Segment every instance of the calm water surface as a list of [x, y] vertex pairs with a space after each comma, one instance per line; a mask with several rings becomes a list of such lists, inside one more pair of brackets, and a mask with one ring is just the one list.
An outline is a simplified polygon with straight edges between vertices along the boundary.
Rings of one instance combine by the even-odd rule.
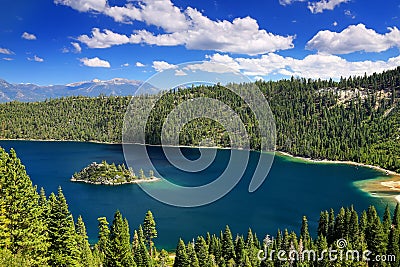
[[[275, 235], [277, 229], [287, 228], [299, 232], [302, 215], [308, 216], [311, 231], [315, 233], [320, 211], [331, 208], [338, 210], [341, 206], [349, 206], [353, 204], [357, 209], [365, 209], [372, 204], [377, 205], [381, 212], [386, 202], [362, 192], [353, 185], [354, 181], [374, 178], [381, 174], [375, 170], [340, 164], [315, 164], [300, 162], [287, 157], [276, 156], [269, 175], [261, 187], [254, 194], [247, 191], [253, 170], [258, 161], [258, 152], [251, 152], [250, 163], [241, 181], [229, 194], [214, 203], [199, 208], [181, 208], [168, 206], [151, 198], [137, 185], [133, 184], [118, 186], [103, 186], [69, 182], [71, 175], [94, 161], [98, 162], [103, 161], [119, 163], [124, 162], [121, 145], [69, 142], [13, 141], [0, 141], [0, 146], [7, 150], [15, 148], [34, 184], [45, 188], [47, 194], [57, 191], [58, 186], [62, 187], [71, 211], [76, 219], [81, 214], [86, 224], [90, 241], [95, 243], [97, 236], [97, 217], [106, 216], [111, 224], [115, 210], [119, 209], [129, 222], [131, 230], [142, 223], [146, 210], [152, 210], [157, 223], [158, 237], [155, 241], [157, 246], [174, 250], [179, 237], [189, 240], [207, 232], [217, 233], [229, 224], [234, 235], [238, 233], [246, 234], [250, 226], [261, 238], [266, 234]], [[184, 185], [193, 185], [204, 184], [216, 178], [224, 169], [229, 159], [230, 150], [218, 150], [217, 157], [211, 166], [202, 172], [189, 174], [175, 169], [167, 162], [160, 147], [148, 147], [153, 163], [165, 179]], [[197, 158], [200, 152], [196, 149], [183, 148], [183, 153], [189, 158]], [[163, 187], [162, 183], [152, 183], [145, 186]], [[146, 170], [149, 166], [137, 166]]]

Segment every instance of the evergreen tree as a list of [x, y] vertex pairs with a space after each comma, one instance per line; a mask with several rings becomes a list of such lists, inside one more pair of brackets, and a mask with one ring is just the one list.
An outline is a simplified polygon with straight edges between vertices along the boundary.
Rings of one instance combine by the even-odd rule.
[[189, 265], [191, 267], [200, 267], [198, 258], [197, 257], [195, 249], [193, 243], [189, 242], [186, 248], [186, 250], [189, 262], [190, 262]]
[[[137, 231], [135, 229], [132, 244], [133, 257], [137, 267], [146, 267], [151, 265], [151, 260], [147, 249], [143, 239], [143, 235], [139, 235]], [[141, 232], [143, 231], [138, 231]]]
[[106, 218], [107, 217], [100, 217], [97, 219], [98, 223], [98, 231], [99, 229], [98, 237], [98, 241], [96, 245], [95, 246], [95, 250], [100, 262], [105, 262], [105, 256], [108, 250], [109, 244], [109, 234], [110, 236], [109, 224]]
[[130, 239], [129, 228], [128, 223], [126, 219], [124, 220], [121, 213], [117, 211], [114, 216], [113, 222], [111, 226], [109, 237], [108, 248], [106, 254], [106, 262], [107, 266], [114, 266], [118, 267], [127, 266], [136, 266], [133, 257], [130, 245]]
[[318, 236], [323, 236], [327, 237], [328, 233], [329, 223], [329, 213], [326, 211], [320, 213], [320, 217], [318, 227]]
[[53, 266], [78, 266], [79, 264], [78, 260], [79, 254], [77, 247], [75, 228], [73, 218], [70, 212], [65, 198], [62, 191], [61, 187], [59, 187], [57, 196], [52, 193], [49, 198], [50, 210], [49, 221], [48, 225], [50, 245], [49, 250], [49, 263]]
[[368, 220], [366, 211], [364, 210], [361, 215], [360, 222], [359, 221], [359, 226], [360, 232], [365, 233], [368, 226]]
[[339, 212], [336, 218], [335, 223], [334, 229], [335, 235], [335, 240], [341, 239], [342, 238], [346, 238], [346, 218], [345, 209], [342, 207]]
[[24, 167], [12, 148], [9, 154], [0, 147], [0, 184], [1, 188], [0, 193], [0, 248], [7, 248], [14, 254], [19, 254], [27, 260], [31, 264], [40, 266], [47, 262], [47, 251], [48, 247], [46, 225], [42, 219], [43, 211], [38, 204], [39, 197]]
[[388, 255], [394, 255], [396, 260], [392, 264], [391, 266], [399, 266], [400, 260], [400, 231], [398, 228], [394, 227], [393, 226], [390, 230], [388, 241], [388, 249], [387, 251]]
[[384, 231], [389, 232], [392, 224], [392, 221], [390, 211], [388, 203], [385, 208], [383, 219], [383, 225]]
[[154, 220], [152, 212], [149, 209], [149, 212], [148, 210], [144, 219], [143, 226], [143, 233], [149, 248], [151, 258], [153, 254], [152, 251], [153, 242], [152, 239], [157, 237], [157, 233], [155, 220]]
[[176, 254], [174, 262], [173, 267], [188, 267], [190, 266], [190, 262], [187, 255], [186, 250], [185, 244], [182, 239], [180, 239], [177, 246], [176, 250]]
[[242, 236], [240, 236], [236, 239], [235, 246], [235, 257], [236, 255], [235, 261], [238, 266], [242, 266], [244, 264], [246, 255], [245, 246], [245, 244]]
[[311, 240], [308, 228], [308, 221], [306, 217], [307, 216], [303, 216], [301, 230], [300, 234], [300, 238], [303, 240], [304, 248], [307, 249], [308, 249], [311, 242]]
[[95, 266], [93, 257], [89, 242], [88, 243], [88, 238], [85, 225], [81, 216], [79, 216], [76, 225], [77, 240], [77, 244], [79, 255], [79, 262], [81, 266], [90, 267]]
[[368, 247], [373, 253], [375, 255], [380, 255], [384, 254], [386, 245], [385, 234], [383, 230], [382, 224], [374, 206], [370, 206], [368, 209], [367, 214], [368, 224], [368, 228], [365, 233], [365, 235]]
[[348, 237], [349, 241], [355, 245], [355, 247], [358, 247], [359, 243], [360, 236], [359, 228], [358, 215], [356, 211], [352, 207], [350, 221], [348, 227]]
[[223, 234], [222, 241], [222, 255], [225, 261], [226, 262], [227, 262], [231, 259], [235, 259], [234, 245], [233, 244], [232, 235], [229, 226], [227, 225]]
[[328, 244], [330, 244], [334, 242], [335, 238], [335, 214], [333, 209], [331, 209], [329, 213], [329, 223], [328, 234], [327, 238]]
[[[160, 267], [166, 267], [167, 265], [167, 263], [169, 259], [169, 255], [167, 251], [163, 249], [162, 249], [160, 253], [159, 258]], [[197, 265], [191, 265], [194, 267], [200, 267]]]
[[208, 247], [205, 240], [202, 236], [198, 236], [195, 243], [195, 250], [198, 261], [200, 266], [205, 267], [211, 267], [211, 263], [210, 258], [208, 252]]
[[396, 227], [400, 229], [400, 207], [399, 203], [397, 203], [395, 208], [393, 217], [392, 222], [392, 224]]

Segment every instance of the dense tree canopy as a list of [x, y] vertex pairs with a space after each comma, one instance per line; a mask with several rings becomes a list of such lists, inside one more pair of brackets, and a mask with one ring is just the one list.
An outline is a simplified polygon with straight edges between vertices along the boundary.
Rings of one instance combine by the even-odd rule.
[[[259, 81], [255, 83], [263, 93], [269, 103], [276, 122], [277, 136], [276, 149], [296, 155], [320, 159], [348, 160], [376, 165], [392, 170], [400, 171], [400, 144], [399, 140], [400, 116], [400, 66], [397, 69], [367, 76], [343, 78], [338, 82], [295, 78], [277, 81]], [[78, 97], [71, 97], [32, 103], [13, 102], [0, 104], [0, 139], [44, 139], [113, 142], [121, 142], [124, 115], [131, 100], [129, 97], [100, 97], [96, 98]], [[170, 112], [178, 105], [187, 100], [202, 97], [217, 99], [231, 107], [244, 123], [249, 136], [251, 149], [260, 149], [260, 130], [253, 112], [241, 98], [223, 86], [201, 86], [171, 90], [162, 96], [157, 102], [151, 112], [147, 123], [146, 142], [150, 144], [160, 144], [162, 126]], [[181, 145], [197, 145], [208, 138], [212, 139], [218, 146], [229, 146], [230, 137], [219, 122], [206, 118], [198, 118], [183, 126], [179, 141]], [[230, 84], [229, 87], [246, 91], [253, 84]], [[136, 106], [133, 114], [141, 115], [144, 110]], [[165, 136], [172, 136], [175, 129], [171, 129]], [[141, 96], [150, 100], [155, 96]], [[220, 114], [228, 116], [224, 109]], [[137, 132], [133, 124], [131, 131]], [[204, 106], [209, 110], [214, 107]]]

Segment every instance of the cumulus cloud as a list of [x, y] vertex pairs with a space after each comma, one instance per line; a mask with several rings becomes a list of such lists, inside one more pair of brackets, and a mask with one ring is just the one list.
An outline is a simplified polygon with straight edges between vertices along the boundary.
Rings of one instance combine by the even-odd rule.
[[27, 32], [24, 32], [21, 37], [22, 38], [28, 40], [36, 40], [37, 38], [35, 35]]
[[145, 65], [144, 64], [140, 62], [136, 62], [135, 65], [137, 67], [144, 67]]
[[129, 67], [130, 66], [129, 63], [125, 63], [120, 66], [122, 67]]
[[138, 2], [136, 6], [129, 2], [124, 6], [110, 6], [106, 0], [54, 0], [55, 3], [71, 7], [72, 8], [81, 12], [88, 12], [90, 11], [99, 12], [111, 17], [117, 22], [127, 23], [131, 23], [134, 21], [141, 21], [151, 25], [154, 25], [162, 28], [169, 32], [180, 30], [187, 28], [187, 22], [185, 16], [178, 7], [174, 6], [170, 0], [145, 0]]
[[99, 57], [92, 58], [88, 58], [84, 57], [86, 58], [81, 58], [80, 60], [85, 66], [92, 67], [99, 67], [110, 68], [110, 63], [108, 61], [97, 58]]
[[158, 72], [168, 69], [173, 69], [177, 68], [177, 66], [164, 61], [153, 61], [153, 63], [152, 67]]
[[[260, 76], [276, 75], [291, 76], [296, 76], [316, 79], [321, 78], [327, 79], [331, 78], [338, 79], [342, 76], [345, 77], [357, 75], [370, 74], [374, 72], [380, 72], [397, 67], [400, 63], [400, 56], [391, 58], [386, 61], [371, 61], [369, 60], [352, 62], [335, 55], [319, 54], [309, 55], [301, 59], [297, 59], [292, 57], [284, 57], [274, 53], [269, 53], [256, 58], [250, 58], [238, 57], [234, 58], [228, 55], [222, 55], [217, 53], [212, 55], [207, 56], [208, 61], [205, 62], [211, 67], [211, 63], [228, 64], [227, 66], [243, 73], [243, 74], [255, 77]], [[207, 64], [196, 64], [187, 66], [188, 69], [198, 69], [201, 65], [206, 68]]]
[[136, 44], [141, 43], [160, 46], [171, 46], [182, 45], [189, 49], [210, 50], [233, 53], [254, 55], [281, 50], [293, 48], [293, 42], [294, 36], [280, 36], [259, 28], [257, 21], [250, 17], [236, 18], [231, 21], [225, 20], [211, 20], [199, 11], [191, 7], [182, 10], [177, 7], [169, 0], [146, 0], [139, 2], [135, 5], [130, 2], [124, 6], [110, 6], [106, 2], [94, 7], [93, 0], [54, 0], [58, 3], [69, 6], [81, 12], [95, 11], [112, 17], [119, 22], [131, 23], [135, 21], [142, 21], [149, 25], [160, 27], [162, 33], [154, 33], [143, 29], [136, 31], [129, 36], [124, 34], [115, 33], [107, 29], [102, 32], [97, 28], [93, 28], [91, 36], [85, 35], [78, 36], [78, 40], [91, 48], [106, 48], [116, 45], [131, 43]]
[[14, 52], [9, 49], [5, 48], [0, 48], [0, 54], [11, 55], [15, 54], [14, 53]]
[[348, 0], [320, 0], [322, 1], [314, 2], [309, 2], [308, 7], [309, 10], [314, 14], [318, 13], [322, 13], [325, 10], [332, 10], [337, 6], [338, 6], [342, 3], [346, 3], [350, 1]]
[[78, 39], [80, 42], [85, 43], [88, 47], [93, 48], [106, 48], [110, 47], [114, 45], [118, 45], [125, 44], [130, 42], [128, 37], [126, 35], [115, 33], [109, 30], [105, 30], [102, 32], [97, 28], [93, 28], [91, 37], [84, 35], [79, 36]]
[[44, 62], [44, 59], [39, 57], [36, 55], [35, 54], [33, 58], [28, 57], [27, 59], [30, 61], [40, 62]]
[[81, 12], [94, 11], [100, 12], [104, 11], [107, 5], [107, 1], [105, 0], [54, 0], [54, 3], [68, 6]]
[[6, 61], [10, 61], [15, 60], [13, 58], [6, 57], [2, 58], [2, 59]]
[[358, 51], [373, 52], [381, 52], [389, 49], [392, 47], [400, 47], [400, 31], [396, 27], [388, 28], [388, 32], [384, 34], [380, 34], [372, 29], [367, 29], [364, 24], [359, 24], [349, 26], [341, 32], [333, 32], [328, 30], [320, 31], [307, 43], [306, 48], [310, 50], [316, 50], [320, 52], [332, 54], [346, 54]]

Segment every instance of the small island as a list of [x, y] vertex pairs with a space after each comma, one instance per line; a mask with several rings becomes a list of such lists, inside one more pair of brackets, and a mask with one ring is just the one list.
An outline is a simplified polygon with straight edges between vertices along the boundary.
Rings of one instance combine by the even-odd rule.
[[70, 180], [73, 182], [82, 182], [91, 184], [102, 185], [120, 185], [125, 184], [136, 183], [153, 182], [161, 180], [161, 179], [154, 176], [154, 173], [151, 169], [148, 176], [145, 175], [143, 169], [140, 169], [138, 175], [135, 174], [132, 168], [126, 168], [124, 164], [117, 165], [114, 163], [110, 164], [103, 160], [101, 163], [94, 162], [80, 171], [72, 176]]

